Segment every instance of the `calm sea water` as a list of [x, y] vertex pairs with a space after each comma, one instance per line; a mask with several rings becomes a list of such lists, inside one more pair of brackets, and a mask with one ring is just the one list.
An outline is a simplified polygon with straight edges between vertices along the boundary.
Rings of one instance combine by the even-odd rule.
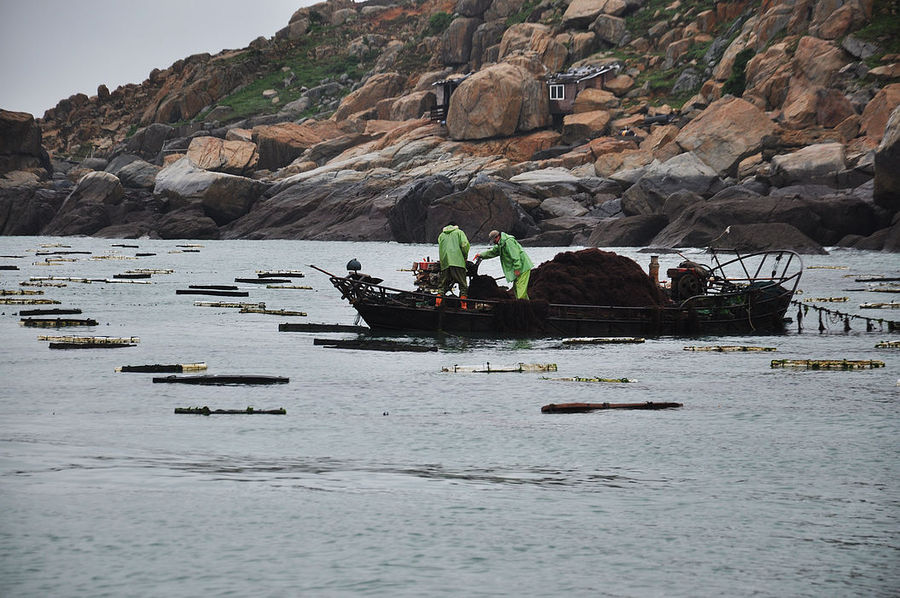
[[[391, 285], [411, 289], [410, 263], [437, 252], [435, 246], [285, 241], [202, 242], [199, 252], [174, 253], [184, 241], [124, 241], [140, 248], [114, 247], [109, 239], [0, 237], [0, 256], [20, 271], [0, 271], [0, 289], [15, 289], [31, 276], [109, 277], [133, 268], [171, 268], [174, 273], [153, 275], [150, 284], [70, 284], [44, 293], [100, 322], [95, 328], [35, 329], [18, 325], [20, 305], [0, 308], [0, 596], [636, 596], [896, 596], [900, 587], [899, 350], [874, 348], [897, 335], [829, 322], [824, 334], [811, 314], [802, 333], [745, 338], [651, 339], [642, 344], [562, 348], [556, 339], [409, 338], [440, 347], [433, 353], [387, 353], [314, 347], [314, 337], [355, 338], [352, 334], [278, 333], [285, 320], [353, 324], [355, 313], [308, 263], [339, 273], [351, 257]], [[852, 277], [900, 273], [896, 254], [837, 252], [803, 259], [807, 266], [846, 266], [804, 270], [800, 297], [851, 297], [833, 309], [900, 320], [898, 310], [859, 310], [860, 302], [888, 302], [897, 295], [872, 292]], [[234, 277], [253, 277], [258, 269], [302, 269], [312, 290], [262, 288], [241, 284], [252, 302], [309, 313], [304, 319], [193, 305], [215, 297], [175, 295], [189, 284], [234, 284]], [[151, 383], [152, 374], [115, 373], [117, 365], [207, 362], [210, 374], [288, 375], [290, 384], [258, 387], [197, 387]], [[545, 380], [538, 374], [446, 374], [441, 366], [556, 362], [559, 376], [629, 377], [634, 384], [591, 384]], [[682, 410], [544, 415], [539, 407], [550, 402], [637, 402], [682, 401]], [[138, 336], [138, 346], [109, 350], [51, 351], [38, 334]], [[885, 369], [843, 372], [771, 369], [771, 358], [882, 359]], [[203, 405], [218, 408], [287, 408], [286, 416], [175, 416], [173, 408]], [[58, 265], [38, 266], [40, 244], [58, 242], [92, 253]], [[705, 353], [684, 351], [685, 345], [742, 344], [777, 347], [777, 353]], [[529, 249], [535, 263], [552, 258], [558, 248]], [[156, 253], [136, 260], [92, 259], [112, 254]], [[649, 255], [621, 250], [646, 268]], [[495, 259], [482, 265], [482, 272], [501, 275]], [[661, 272], [682, 259], [664, 254]]]

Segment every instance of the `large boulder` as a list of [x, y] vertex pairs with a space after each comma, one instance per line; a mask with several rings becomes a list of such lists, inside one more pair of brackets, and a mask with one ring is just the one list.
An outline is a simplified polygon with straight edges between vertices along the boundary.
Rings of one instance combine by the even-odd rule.
[[390, 193], [396, 200], [388, 215], [389, 222], [393, 238], [396, 242], [411, 243], [423, 243], [434, 242], [426, 234], [426, 224], [428, 213], [428, 208], [433, 201], [453, 193], [454, 189], [452, 182], [446, 176], [436, 175], [417, 180], [402, 186]]
[[607, 14], [615, 16], [619, 16], [623, 14], [628, 7], [628, 3], [624, 0], [572, 0], [562, 17], [564, 27], [569, 28], [584, 28], [594, 21], [601, 14]]
[[838, 187], [838, 174], [845, 169], [846, 163], [844, 147], [842, 143], [825, 143], [808, 146], [790, 154], [778, 155], [771, 160], [771, 179], [776, 186], [783, 187], [796, 184], [821, 184], [833, 187]]
[[879, 91], [866, 106], [862, 116], [860, 131], [876, 143], [880, 142], [883, 135], [889, 118], [894, 110], [900, 103], [900, 83], [895, 83], [886, 86]]
[[[568, 51], [564, 45], [557, 40], [549, 26], [532, 23], [521, 23], [509, 27], [503, 34], [499, 49], [499, 59], [502, 60], [517, 54], [533, 52], [538, 58], [545, 71], [556, 72], [562, 69], [568, 55]], [[545, 74], [536, 72], [536, 76]]]
[[376, 74], [369, 78], [363, 86], [344, 97], [331, 119], [340, 121], [355, 113], [372, 108], [382, 99], [396, 96], [402, 91], [406, 78], [395, 72]]
[[520, 67], [505, 63], [501, 63], [482, 70], [467, 78], [454, 93], [446, 121], [449, 135], [454, 140], [477, 139], [511, 135], [518, 130], [530, 130], [549, 120], [549, 100], [543, 88], [531, 73]]
[[595, 110], [588, 112], [581, 112], [574, 114], [566, 115], [563, 120], [563, 142], [568, 143], [592, 139], [602, 136], [606, 133], [610, 120], [610, 113], [605, 110]]
[[607, 218], [600, 221], [592, 231], [587, 242], [588, 246], [605, 247], [638, 247], [647, 245], [668, 223], [668, 217], [662, 214], [651, 214], [647, 215], [639, 215], [621, 218]]
[[256, 143], [235, 140], [231, 141], [207, 136], [200, 136], [192, 139], [187, 151], [187, 156], [194, 166], [205, 170], [240, 175], [248, 174], [255, 170], [259, 160]]
[[27, 187], [17, 186], [7, 188], [0, 185], [0, 235], [39, 235], [44, 227], [51, 221], [68, 195], [64, 192], [40, 188], [36, 186]]
[[509, 187], [486, 177], [476, 177], [466, 189], [437, 199], [428, 206], [425, 223], [425, 238], [436, 240], [442, 228], [449, 222], [456, 222], [472, 241], [486, 239], [488, 232], [493, 229], [505, 231], [518, 238], [528, 237], [537, 232], [533, 219], [512, 199], [512, 191]]
[[129, 188], [152, 189], [155, 185], [155, 180], [156, 176], [161, 169], [160, 167], [149, 163], [143, 160], [138, 159], [130, 162], [117, 170], [115, 174], [119, 179], [124, 187]]
[[74, 190], [70, 193], [52, 220], [43, 231], [44, 234], [55, 235], [90, 235], [107, 226], [111, 223], [110, 213], [112, 208], [120, 203], [124, 194], [124, 190], [117, 176], [104, 172], [90, 172], [80, 179]]
[[591, 23], [591, 29], [597, 35], [598, 39], [607, 44], [613, 46], [619, 45], [626, 33], [626, 24], [625, 19], [607, 14], [601, 14]]
[[645, 169], [639, 179], [624, 192], [622, 210], [627, 215], [643, 215], [659, 213], [668, 197], [677, 191], [692, 191], [701, 196], [709, 196], [718, 191], [721, 184], [716, 172], [692, 153], [684, 153], [663, 162], [655, 161]]
[[875, 167], [874, 194], [875, 202], [893, 212], [900, 211], [900, 105], [893, 111], [887, 123], [883, 137], [876, 151], [874, 163]]
[[709, 247], [713, 249], [743, 252], [751, 252], [784, 249], [788, 248], [799, 253], [824, 255], [828, 253], [820, 244], [811, 239], [795, 227], [789, 224], [776, 222], [738, 225], [731, 225], [726, 228], [722, 235], [710, 242]]
[[198, 204], [202, 206], [205, 214], [221, 226], [247, 214], [251, 207], [268, 187], [266, 183], [239, 176], [203, 170], [194, 166], [188, 158], [183, 158], [157, 173], [154, 195], [166, 197], [174, 206]]
[[52, 172], [49, 156], [42, 146], [42, 135], [41, 130], [31, 114], [0, 109], [0, 175], [14, 171], [33, 171], [44, 170], [40, 174], [45, 176]]
[[258, 149], [259, 156], [257, 166], [261, 169], [276, 170], [289, 164], [311, 147], [323, 141], [344, 135], [346, 131], [339, 125], [333, 121], [309, 121], [302, 124], [288, 123], [283, 123], [271, 125], [260, 125], [252, 128], [252, 138]]
[[469, 62], [472, 46], [473, 34], [482, 22], [480, 18], [458, 17], [452, 21], [443, 34], [440, 58], [442, 64], [449, 66], [463, 65]]
[[774, 133], [776, 127], [763, 111], [743, 99], [727, 96], [714, 102], [681, 130], [675, 141], [684, 151], [693, 152], [699, 159], [719, 173], [725, 175], [734, 175], [739, 161], [759, 151], [766, 136]]
[[162, 163], [158, 158], [160, 153], [166, 141], [176, 137], [176, 130], [171, 126], [159, 123], [154, 123], [144, 128], [140, 129], [125, 142], [125, 151], [130, 154], [136, 155], [152, 163]]

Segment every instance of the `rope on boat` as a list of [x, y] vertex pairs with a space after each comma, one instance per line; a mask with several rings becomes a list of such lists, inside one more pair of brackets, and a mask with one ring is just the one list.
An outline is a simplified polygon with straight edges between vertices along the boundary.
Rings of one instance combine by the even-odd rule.
[[810, 308], [818, 313], [818, 326], [819, 332], [824, 332], [831, 325], [843, 323], [843, 328], [845, 332], [851, 331], [851, 319], [865, 320], [867, 332], [874, 332], [876, 322], [880, 331], [884, 331], [885, 324], [888, 331], [895, 331], [900, 330], [900, 322], [879, 318], [874, 318], [838, 311], [813, 304], [805, 303], [793, 299], [790, 303], [798, 306], [797, 316], [798, 330], [802, 331], [802, 322], [803, 316], [808, 314]]

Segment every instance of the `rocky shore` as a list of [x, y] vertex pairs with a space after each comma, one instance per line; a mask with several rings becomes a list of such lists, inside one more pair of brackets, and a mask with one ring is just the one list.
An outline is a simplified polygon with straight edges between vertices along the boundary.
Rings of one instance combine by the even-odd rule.
[[[251, 77], [250, 72], [195, 56], [130, 88], [65, 100], [38, 121], [28, 114], [0, 111], [0, 235], [87, 235], [112, 238], [297, 239], [433, 242], [447, 221], [456, 221], [471, 238], [483, 238], [489, 229], [507, 230], [528, 245], [711, 247], [746, 250], [785, 248], [816, 254], [831, 246], [900, 251], [900, 57], [887, 54], [875, 68], [865, 63], [879, 48], [853, 35], [873, 18], [872, 1], [671, 2], [654, 10], [654, 1], [590, 0], [540, 4], [536, 21], [506, 25], [523, 4], [502, 0], [459, 0], [443, 34], [421, 36], [442, 4], [390, 4], [330, 2], [298, 10], [286, 29], [252, 47], [255, 67], [269, 54], [283, 55], [322, 18], [338, 31], [367, 32], [352, 40], [378, 59], [360, 81], [326, 81], [277, 111], [224, 122], [229, 94]], [[546, 78], [566, 68], [616, 65], [615, 76], [577, 95], [571, 114], [551, 115]], [[392, 24], [387, 12], [403, 14], [430, 58], [420, 72], [404, 70], [400, 46], [377, 28]], [[434, 83], [465, 72], [442, 122], [422, 117], [439, 103]], [[693, 94], [676, 109], [652, 89], [653, 69], [679, 75], [671, 88]], [[90, 157], [73, 159], [74, 145], [94, 147]], [[317, 116], [300, 116], [315, 108], [324, 111]], [[735, 88], [736, 72], [745, 85]]]

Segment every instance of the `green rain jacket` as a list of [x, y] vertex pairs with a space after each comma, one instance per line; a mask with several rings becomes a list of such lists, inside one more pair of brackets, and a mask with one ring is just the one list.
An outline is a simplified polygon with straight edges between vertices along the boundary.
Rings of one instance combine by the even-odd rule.
[[520, 274], [529, 271], [533, 268], [533, 264], [522, 248], [518, 241], [512, 236], [502, 232], [501, 231], [499, 243], [479, 254], [484, 259], [489, 259], [499, 255], [502, 269], [507, 281], [512, 283], [516, 278], [515, 271], [519, 270]]
[[449, 225], [444, 227], [438, 238], [440, 266], [442, 271], [452, 266], [466, 268], [466, 261], [470, 247], [470, 243], [465, 234], [457, 225]]

